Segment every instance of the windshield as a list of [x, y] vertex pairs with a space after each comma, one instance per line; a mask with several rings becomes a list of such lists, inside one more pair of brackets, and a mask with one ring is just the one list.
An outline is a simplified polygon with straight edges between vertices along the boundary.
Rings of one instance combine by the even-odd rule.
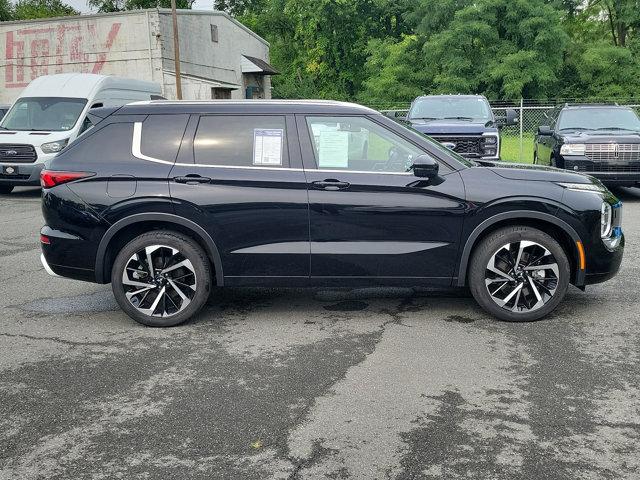
[[483, 97], [425, 97], [416, 100], [413, 105], [409, 113], [409, 119], [426, 119], [430, 120], [439, 119], [455, 119], [486, 122], [493, 119], [488, 102]]
[[640, 131], [640, 120], [634, 111], [630, 109], [620, 108], [585, 108], [583, 109], [565, 110], [561, 114], [558, 120], [558, 130], [621, 130]]
[[87, 102], [87, 99], [54, 97], [25, 97], [17, 100], [13, 106], [2, 120], [0, 126], [8, 130], [63, 131], [70, 130], [76, 123]]

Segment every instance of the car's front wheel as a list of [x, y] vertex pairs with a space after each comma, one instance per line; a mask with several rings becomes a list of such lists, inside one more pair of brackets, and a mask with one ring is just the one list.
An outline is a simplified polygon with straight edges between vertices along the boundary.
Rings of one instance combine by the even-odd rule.
[[121, 308], [134, 320], [147, 326], [166, 327], [177, 325], [184, 322], [197, 313], [206, 303], [211, 287], [211, 271], [208, 258], [200, 246], [190, 238], [177, 232], [167, 231], [154, 231], [139, 236], [125, 245], [116, 257], [112, 270], [112, 288], [116, 299]]
[[474, 251], [469, 269], [469, 283], [472, 294], [481, 307], [497, 318], [507, 321], [532, 321], [540, 319], [553, 311], [562, 300], [568, 288], [570, 277], [570, 264], [563, 249], [557, 241], [547, 234], [537, 229], [526, 226], [512, 226], [493, 232], [483, 239]]

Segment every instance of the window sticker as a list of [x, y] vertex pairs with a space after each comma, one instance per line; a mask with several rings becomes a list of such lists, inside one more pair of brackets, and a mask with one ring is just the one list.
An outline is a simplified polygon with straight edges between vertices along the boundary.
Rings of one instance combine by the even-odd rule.
[[322, 130], [319, 135], [318, 140], [318, 162], [320, 168], [348, 168], [349, 138], [349, 132], [336, 131], [332, 130]]
[[282, 165], [284, 129], [254, 129], [254, 140], [253, 165], [278, 166]]

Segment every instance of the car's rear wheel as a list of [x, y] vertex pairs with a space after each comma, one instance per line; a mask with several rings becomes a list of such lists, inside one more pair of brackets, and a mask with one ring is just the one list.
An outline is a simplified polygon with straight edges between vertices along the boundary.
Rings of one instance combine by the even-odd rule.
[[7, 185], [0, 185], [0, 194], [9, 194], [13, 191], [14, 187], [15, 186]]
[[134, 320], [144, 325], [156, 327], [167, 327], [177, 325], [184, 322], [200, 311], [206, 302], [211, 288], [211, 271], [208, 258], [200, 246], [190, 238], [177, 232], [167, 231], [153, 231], [139, 236], [124, 246], [117, 256], [112, 269], [112, 288], [116, 299], [121, 308]]
[[570, 264], [564, 251], [558, 242], [547, 234], [535, 228], [524, 226], [514, 226], [498, 230], [483, 239], [473, 253], [469, 273], [469, 283], [472, 294], [481, 307], [500, 320], [517, 322], [538, 320], [553, 311], [562, 300], [568, 288], [570, 277]]

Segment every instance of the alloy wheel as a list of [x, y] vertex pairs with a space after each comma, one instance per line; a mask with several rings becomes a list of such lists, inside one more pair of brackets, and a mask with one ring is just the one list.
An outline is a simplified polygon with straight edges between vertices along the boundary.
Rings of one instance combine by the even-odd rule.
[[498, 306], [513, 312], [528, 312], [536, 310], [543, 306], [555, 295], [559, 282], [559, 268], [556, 259], [548, 249], [536, 242], [521, 240], [504, 245], [497, 250], [490, 258], [485, 271], [485, 284], [491, 298]]
[[146, 315], [157, 317], [167, 317], [175, 315], [185, 309], [191, 302], [195, 294], [197, 286], [197, 280], [195, 270], [191, 262], [177, 249], [163, 245], [147, 246], [130, 257], [122, 274], [122, 280], [126, 298], [137, 310]]

